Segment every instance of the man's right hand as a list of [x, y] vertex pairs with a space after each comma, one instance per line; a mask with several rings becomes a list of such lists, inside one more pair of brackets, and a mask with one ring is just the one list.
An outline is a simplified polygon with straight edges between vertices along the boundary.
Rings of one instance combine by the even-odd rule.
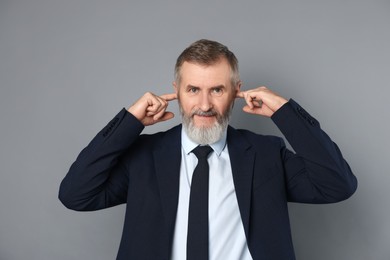
[[131, 106], [126, 110], [133, 115], [145, 126], [152, 125], [159, 122], [168, 120], [174, 118], [174, 113], [166, 111], [168, 106], [168, 102], [177, 99], [176, 93], [162, 95], [158, 96], [152, 93], [147, 92], [138, 100]]

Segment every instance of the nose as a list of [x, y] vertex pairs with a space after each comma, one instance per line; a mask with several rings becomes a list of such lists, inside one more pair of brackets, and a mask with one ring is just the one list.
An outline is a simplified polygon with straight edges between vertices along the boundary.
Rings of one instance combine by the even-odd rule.
[[199, 108], [203, 111], [205, 112], [210, 110], [212, 107], [212, 103], [210, 99], [210, 97], [207, 93], [203, 93], [205, 94], [201, 95], [199, 103]]

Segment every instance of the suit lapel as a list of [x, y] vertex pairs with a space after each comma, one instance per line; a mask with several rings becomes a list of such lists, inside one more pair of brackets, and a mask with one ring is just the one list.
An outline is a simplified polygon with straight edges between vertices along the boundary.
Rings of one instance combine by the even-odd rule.
[[177, 126], [166, 133], [159, 145], [154, 152], [154, 160], [156, 169], [155, 169], [160, 192], [160, 196], [164, 215], [168, 229], [169, 237], [173, 237], [171, 233], [174, 229], [178, 201], [180, 168], [181, 160], [181, 126]]
[[231, 127], [229, 127], [227, 140], [228, 144], [229, 153], [231, 164], [236, 194], [243, 224], [245, 232], [248, 238], [249, 222], [251, 203], [252, 186], [253, 174], [253, 170], [255, 158], [255, 152], [251, 148], [251, 144], [245, 139], [242, 136], [239, 132]]

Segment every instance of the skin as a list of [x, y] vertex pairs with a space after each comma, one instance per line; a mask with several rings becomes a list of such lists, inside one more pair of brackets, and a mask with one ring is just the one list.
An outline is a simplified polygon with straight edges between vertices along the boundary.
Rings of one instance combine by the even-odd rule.
[[[179, 98], [184, 113], [189, 114], [195, 109], [199, 109], [205, 112], [212, 109], [223, 115], [236, 98], [243, 98], [247, 104], [243, 108], [243, 112], [263, 116], [270, 117], [282, 106], [287, 102], [287, 100], [263, 86], [253, 89], [245, 91], [241, 91], [241, 82], [235, 86], [231, 87], [230, 76], [230, 68], [228, 62], [224, 59], [221, 60], [215, 64], [208, 66], [185, 62], [182, 66], [181, 71], [181, 78], [180, 85], [175, 82], [173, 84], [175, 92], [173, 93], [158, 96], [150, 92], [146, 93], [131, 106], [127, 109], [145, 126], [152, 125], [156, 123], [172, 119], [175, 115], [171, 112], [167, 111], [168, 103]], [[204, 116], [194, 115], [193, 119], [196, 127], [209, 127], [216, 121], [216, 116]]]

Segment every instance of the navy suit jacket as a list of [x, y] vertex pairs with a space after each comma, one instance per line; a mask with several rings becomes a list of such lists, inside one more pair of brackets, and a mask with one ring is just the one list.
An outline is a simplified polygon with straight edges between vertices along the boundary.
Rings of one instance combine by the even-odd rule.
[[[287, 149], [282, 138], [260, 135], [244, 130], [237, 130], [229, 126], [227, 138], [235, 188], [243, 225], [250, 252], [254, 260], [288, 260], [295, 259], [288, 214], [287, 202], [320, 203], [331, 203], [343, 200], [351, 196], [357, 188], [357, 181], [336, 145], [321, 129], [319, 123], [294, 101], [290, 100], [271, 117], [294, 149], [295, 153]], [[167, 131], [149, 135], [141, 134], [144, 126], [124, 108], [91, 142], [80, 154], [61, 183], [59, 197], [63, 204], [70, 209], [82, 211], [97, 210], [126, 203], [126, 213], [122, 237], [117, 259], [121, 260], [128, 259], [170, 259], [179, 193], [179, 178], [181, 159], [181, 125], [177, 126]]]

